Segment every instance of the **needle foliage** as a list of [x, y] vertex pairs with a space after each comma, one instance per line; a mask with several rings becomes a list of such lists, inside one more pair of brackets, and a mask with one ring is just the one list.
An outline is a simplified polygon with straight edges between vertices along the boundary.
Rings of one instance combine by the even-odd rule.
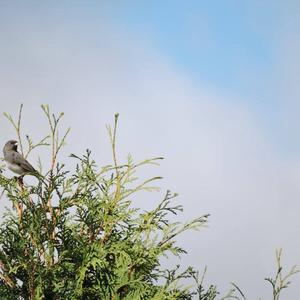
[[[148, 299], [159, 300], [188, 299], [211, 300], [216, 299], [218, 295], [216, 287], [212, 285], [205, 289], [203, 285], [203, 277], [191, 267], [183, 271], [178, 265], [171, 269], [165, 269], [160, 263], [162, 258], [172, 255], [179, 256], [187, 252], [176, 244], [176, 238], [185, 231], [198, 229], [206, 225], [209, 215], [203, 215], [184, 224], [170, 221], [170, 215], [176, 215], [182, 211], [182, 206], [173, 204], [173, 199], [177, 195], [167, 191], [160, 203], [150, 211], [142, 211], [132, 206], [132, 198], [141, 196], [140, 191], [151, 191], [156, 189], [155, 182], [160, 177], [155, 177], [142, 181], [137, 178], [136, 173], [143, 166], [158, 163], [162, 158], [158, 157], [135, 163], [130, 155], [125, 163], [119, 164], [116, 152], [116, 138], [118, 118], [116, 113], [113, 126], [107, 128], [112, 148], [112, 164], [105, 166], [97, 166], [89, 149], [82, 155], [71, 154], [77, 165], [74, 171], [67, 170], [57, 159], [68, 135], [69, 129], [60, 137], [57, 131], [64, 113], [54, 116], [45, 104], [42, 108], [49, 126], [49, 134], [35, 143], [28, 135], [23, 141], [21, 129], [22, 105], [16, 122], [10, 114], [4, 114], [15, 129], [21, 153], [26, 157], [38, 148], [46, 146], [50, 147], [50, 168], [42, 173], [42, 165], [39, 159], [39, 173], [34, 184], [24, 184], [15, 178], [7, 178], [0, 167], [0, 185], [3, 191], [2, 195], [10, 201], [11, 207], [6, 210], [0, 228], [0, 300], [28, 299], [33, 300], [122, 300]], [[286, 277], [281, 277], [281, 268], [275, 280], [267, 279], [273, 286], [274, 299], [278, 300], [281, 289], [286, 287], [288, 282]], [[225, 297], [218, 299], [247, 299], [235, 284]], [[189, 279], [193, 285], [184, 286]]]
[[41, 106], [49, 124], [50, 134], [36, 143], [26, 136], [27, 150], [21, 137], [21, 123], [22, 105], [16, 122], [9, 114], [5, 114], [16, 130], [21, 152], [27, 157], [31, 151], [41, 146], [51, 146], [50, 170], [38, 177], [35, 185], [22, 184], [14, 178], [5, 177], [1, 169], [0, 182], [3, 192], [12, 204], [13, 208], [6, 211], [0, 230], [0, 291], [1, 299], [115, 299], [191, 299], [193, 293], [179, 284], [180, 279], [190, 277], [194, 270], [190, 268], [180, 273], [177, 269], [165, 270], [160, 265], [160, 259], [168, 254], [179, 255], [186, 251], [176, 245], [175, 238], [185, 230], [198, 229], [206, 224], [208, 216], [204, 215], [185, 224], [170, 223], [169, 214], [176, 214], [182, 211], [182, 207], [173, 204], [172, 199], [177, 196], [168, 191], [159, 205], [146, 212], [132, 207], [131, 198], [141, 190], [155, 190], [153, 184], [159, 177], [151, 178], [141, 182], [136, 177], [136, 171], [141, 167], [148, 164], [156, 164], [161, 158], [148, 159], [136, 164], [130, 156], [125, 164], [118, 165], [116, 153], [116, 135], [118, 115], [115, 115], [114, 127], [107, 127], [112, 147], [113, 164], [102, 167], [97, 166], [89, 149], [83, 156], [71, 155], [77, 162], [76, 168], [72, 173], [57, 161], [59, 152], [64, 144], [69, 130], [60, 139], [58, 129], [63, 114], [56, 116], [51, 113], [47, 105]]

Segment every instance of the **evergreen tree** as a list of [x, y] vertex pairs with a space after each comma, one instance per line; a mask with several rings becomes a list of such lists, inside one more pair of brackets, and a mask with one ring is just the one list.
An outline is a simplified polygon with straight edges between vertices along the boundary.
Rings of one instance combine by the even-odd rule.
[[[133, 207], [131, 199], [137, 193], [144, 190], [150, 191], [156, 188], [151, 185], [160, 177], [151, 178], [141, 182], [136, 178], [135, 172], [142, 166], [157, 163], [161, 158], [148, 159], [137, 163], [129, 155], [126, 164], [118, 164], [116, 152], [116, 135], [118, 115], [115, 115], [114, 127], [108, 129], [112, 150], [113, 164], [102, 167], [97, 166], [89, 149], [83, 156], [71, 155], [78, 163], [74, 172], [65, 169], [64, 164], [58, 162], [58, 155], [65, 142], [69, 129], [60, 139], [58, 135], [58, 126], [64, 114], [57, 116], [51, 114], [47, 105], [41, 106], [47, 118], [50, 129], [50, 135], [35, 143], [26, 135], [28, 148], [25, 152], [21, 132], [21, 123], [22, 105], [17, 122], [8, 114], [4, 114], [16, 129], [21, 151], [25, 157], [38, 147], [47, 145], [51, 146], [51, 165], [49, 171], [36, 176], [36, 184], [29, 185], [13, 178], [8, 178], [3, 175], [3, 167], [0, 174], [0, 185], [3, 189], [3, 193], [13, 206], [5, 212], [0, 229], [0, 299], [6, 300], [27, 299], [85, 300], [154, 299], [158, 300], [187, 299], [214, 300], [218, 295], [215, 285], [203, 289], [203, 277], [191, 267], [183, 271], [179, 271], [179, 266], [165, 270], [160, 263], [161, 258], [171, 254], [177, 256], [187, 252], [176, 244], [176, 237], [184, 231], [201, 228], [207, 224], [208, 215], [204, 215], [185, 224], [171, 223], [170, 215], [179, 213], [183, 208], [179, 205], [174, 205], [172, 201], [176, 194], [167, 191], [159, 205], [145, 212]], [[232, 289], [223, 299], [245, 299], [243, 294], [235, 284]], [[278, 287], [279, 282], [268, 278], [278, 296], [285, 283]], [[190, 279], [194, 281], [195, 289], [183, 286], [182, 280]], [[275, 280], [282, 279], [280, 271]], [[292, 269], [291, 275], [298, 270]]]

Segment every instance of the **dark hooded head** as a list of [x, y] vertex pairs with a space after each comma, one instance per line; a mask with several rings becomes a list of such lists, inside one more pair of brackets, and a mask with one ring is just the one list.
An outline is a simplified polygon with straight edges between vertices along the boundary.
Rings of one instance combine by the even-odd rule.
[[9, 140], [5, 145], [3, 149], [4, 154], [5, 156], [5, 152], [8, 151], [17, 151], [18, 142], [15, 140]]

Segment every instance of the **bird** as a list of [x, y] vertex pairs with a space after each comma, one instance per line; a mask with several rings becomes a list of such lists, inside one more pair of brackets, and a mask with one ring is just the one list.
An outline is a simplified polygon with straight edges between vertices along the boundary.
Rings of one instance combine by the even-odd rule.
[[17, 151], [18, 143], [16, 140], [11, 140], [7, 141], [3, 149], [4, 159], [7, 165], [8, 169], [22, 177], [27, 174], [31, 174], [33, 175], [37, 173], [38, 173], [35, 169], [24, 157], [24, 156]]

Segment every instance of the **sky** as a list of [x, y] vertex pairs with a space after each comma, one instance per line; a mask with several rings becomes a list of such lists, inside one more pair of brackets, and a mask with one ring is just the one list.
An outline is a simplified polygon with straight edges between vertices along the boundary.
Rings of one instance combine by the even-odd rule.
[[[199, 232], [186, 233], [178, 241], [179, 245], [184, 245], [188, 252], [181, 260], [182, 265], [192, 265], [200, 270], [208, 266], [206, 282], [216, 284], [224, 294], [232, 281], [238, 284], [249, 299], [270, 299], [271, 289], [263, 279], [275, 273], [275, 249], [283, 247], [283, 264], [287, 268], [300, 263], [300, 228], [299, 213], [300, 147], [299, 138], [300, 88], [299, 84], [300, 16], [300, 2], [291, 0], [283, 1], [176, 1], [13, 1], [0, 1], [0, 94], [1, 112], [17, 113], [20, 103], [24, 104], [24, 134], [28, 133], [36, 140], [47, 132], [47, 124], [41, 113], [40, 104], [48, 103], [55, 112], [65, 111], [64, 127], [72, 126], [71, 134], [60, 160], [69, 163], [69, 153], [82, 153], [89, 147], [99, 165], [105, 165], [112, 159], [105, 124], [112, 123], [114, 112], [120, 112], [120, 125], [118, 135], [118, 151], [120, 159], [124, 161], [129, 152], [138, 160], [158, 156], [166, 157], [160, 167], [142, 170], [141, 176], [161, 175], [164, 179], [160, 183], [161, 193], [142, 194], [139, 205], [143, 208], [150, 208], [161, 199], [166, 188], [179, 193], [177, 202], [185, 207], [184, 215], [177, 217], [182, 221], [207, 213], [211, 214], [209, 227]], [[290, 288], [283, 292], [281, 300], [293, 300], [299, 297], [300, 276], [295, 276]], [[0, 134], [3, 143], [15, 134], [4, 117], [0, 117]], [[28, 158], [34, 164], [40, 155], [47, 166], [47, 152], [40, 148]], [[7, 203], [1, 198], [2, 209]], [[178, 262], [171, 259], [170, 265]]]

